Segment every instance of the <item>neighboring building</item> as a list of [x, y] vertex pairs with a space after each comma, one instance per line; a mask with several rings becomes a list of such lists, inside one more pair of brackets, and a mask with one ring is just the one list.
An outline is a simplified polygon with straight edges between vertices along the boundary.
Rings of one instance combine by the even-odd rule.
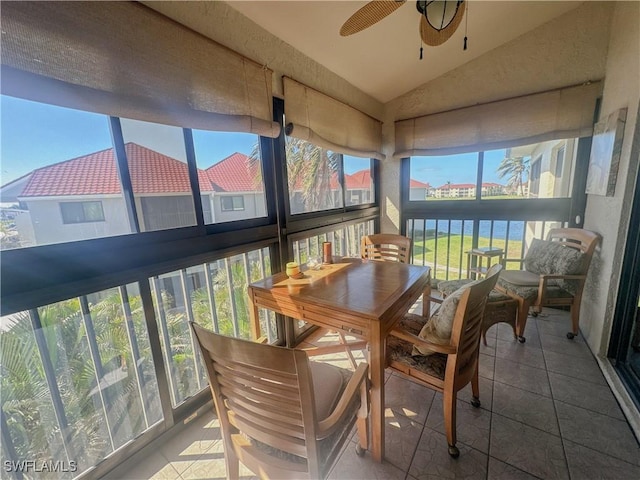
[[345, 174], [345, 183], [346, 187], [345, 202], [347, 206], [371, 203], [375, 201], [373, 187], [373, 183], [370, 169], [364, 169], [350, 174]]
[[[476, 185], [470, 183], [456, 184], [448, 183], [434, 189], [434, 198], [476, 198]], [[505, 186], [497, 183], [482, 183], [481, 196], [482, 197], [494, 196], [506, 194]]]
[[258, 161], [253, 161], [246, 155], [236, 152], [206, 169], [206, 173], [212, 187], [213, 193], [211, 197], [213, 216], [212, 221], [207, 223], [218, 223], [250, 218], [263, 217], [267, 215], [262, 176]]
[[412, 201], [416, 201], [425, 200], [432, 195], [430, 184], [419, 181], [418, 180], [410, 179], [410, 186], [409, 199]]
[[[64, 242], [126, 234], [134, 231], [122, 190], [113, 149], [101, 151], [40, 168], [2, 187], [0, 191], [2, 202], [9, 202], [18, 206], [10, 209], [20, 240], [20, 246], [28, 246]], [[196, 221], [187, 164], [135, 143], [126, 143], [125, 148], [141, 232], [196, 225]], [[246, 155], [235, 153], [206, 170], [198, 170], [198, 175], [205, 223], [223, 222], [266, 215], [262, 181]]]
[[577, 154], [577, 139], [565, 139], [554, 141], [549, 141], [521, 147], [515, 147], [506, 151], [507, 156], [521, 156], [530, 158], [529, 173], [523, 184], [524, 195], [529, 198], [555, 198], [570, 197], [573, 188], [572, 181], [575, 164], [575, 158]]

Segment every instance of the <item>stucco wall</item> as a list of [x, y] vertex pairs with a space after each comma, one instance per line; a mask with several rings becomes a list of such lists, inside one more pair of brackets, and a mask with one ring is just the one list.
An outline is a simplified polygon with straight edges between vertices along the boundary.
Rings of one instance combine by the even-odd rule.
[[382, 227], [383, 232], [395, 232], [399, 227], [399, 169], [400, 161], [391, 159], [395, 138], [393, 121], [462, 107], [581, 83], [586, 81], [604, 78], [612, 12], [614, 4], [610, 2], [586, 2], [579, 7], [454, 70], [403, 95], [385, 105], [383, 140], [388, 160], [382, 164], [382, 204], [383, 208]]
[[[27, 203], [35, 237], [35, 244], [40, 245], [73, 241], [126, 234], [131, 232], [126, 213], [126, 207], [122, 198], [88, 197], [67, 197], [54, 200], [28, 200]], [[66, 201], [101, 201], [105, 220], [104, 221], [69, 224], [63, 224], [60, 203]]]
[[581, 329], [592, 350], [602, 357], [606, 356], [611, 329], [628, 226], [634, 186], [638, 176], [640, 150], [638, 126], [638, 111], [640, 100], [640, 2], [620, 2], [615, 4], [610, 38], [600, 120], [620, 108], [628, 107], [621, 156], [615, 193], [612, 197], [588, 195], [584, 228], [599, 232], [603, 237], [601, 245], [594, 257], [585, 290], [580, 317]]

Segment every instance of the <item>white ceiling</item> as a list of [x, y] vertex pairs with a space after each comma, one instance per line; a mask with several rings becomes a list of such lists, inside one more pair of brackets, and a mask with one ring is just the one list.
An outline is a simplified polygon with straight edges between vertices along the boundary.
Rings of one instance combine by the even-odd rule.
[[[341, 1], [299, 1], [228, 1], [229, 5], [265, 29], [381, 102], [385, 103], [555, 18], [580, 5], [580, 1], [493, 1], [475, 0], [469, 1], [466, 17], [452, 38], [439, 47], [424, 47], [424, 59], [419, 61], [420, 36], [418, 28], [419, 16], [413, 1], [408, 1], [397, 10], [368, 29], [348, 37], [340, 37], [339, 31], [342, 24], [357, 10], [367, 2]], [[468, 49], [463, 51], [466, 21], [468, 24]]]

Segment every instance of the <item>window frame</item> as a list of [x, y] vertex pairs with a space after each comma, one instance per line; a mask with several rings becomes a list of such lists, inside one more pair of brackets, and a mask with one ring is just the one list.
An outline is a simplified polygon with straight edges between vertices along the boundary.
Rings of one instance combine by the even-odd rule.
[[[87, 223], [93, 223], [106, 222], [102, 200], [88, 200], [86, 201], [64, 201], [58, 202], [61, 214], [62, 222], [65, 225], [69, 225]], [[69, 207], [72, 205], [80, 206], [80, 211], [83, 217], [79, 220], [70, 219], [67, 212], [65, 211], [65, 207]], [[87, 210], [85, 207], [89, 204], [96, 204], [99, 206], [100, 218], [96, 219], [87, 219]]]
[[[220, 197], [221, 201], [221, 211], [225, 212], [244, 211], [245, 207], [244, 196], [242, 195], [226, 195]], [[232, 203], [232, 208], [226, 208], [224, 204], [227, 199], [230, 199]], [[241, 199], [242, 207], [235, 207], [235, 199]]]

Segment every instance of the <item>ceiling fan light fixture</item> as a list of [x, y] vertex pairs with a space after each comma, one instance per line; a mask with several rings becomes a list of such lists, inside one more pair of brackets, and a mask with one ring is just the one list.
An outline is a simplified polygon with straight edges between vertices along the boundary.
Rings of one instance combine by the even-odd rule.
[[441, 31], [447, 28], [455, 18], [459, 8], [463, 1], [459, 0], [433, 0], [429, 1], [416, 1], [416, 8], [421, 15], [423, 15], [429, 26], [437, 31]]
[[416, 1], [416, 9], [421, 13], [420, 28], [420, 34], [423, 42], [430, 46], [438, 46], [450, 39], [459, 26], [465, 13], [467, 1], [462, 0], [434, 0], [430, 1]]

